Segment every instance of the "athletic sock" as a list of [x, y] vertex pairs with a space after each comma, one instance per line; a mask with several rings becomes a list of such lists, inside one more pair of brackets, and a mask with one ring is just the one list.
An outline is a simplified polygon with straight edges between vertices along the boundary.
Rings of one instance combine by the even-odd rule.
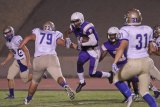
[[130, 97], [132, 93], [128, 86], [126, 85], [128, 84], [123, 83], [125, 82], [119, 81], [115, 83], [115, 85], [119, 90], [122, 94], [128, 98]]
[[30, 100], [28, 101], [32, 100], [32, 96], [27, 96], [27, 100]]
[[143, 98], [148, 104], [150, 107], [158, 107], [154, 98], [148, 93], [144, 95]]
[[14, 88], [10, 88], [9, 90], [10, 96], [14, 96]]
[[102, 77], [110, 77], [112, 75], [108, 72], [106, 72], [102, 71]]
[[85, 82], [84, 78], [84, 74], [82, 73], [78, 73], [78, 76], [81, 84]]

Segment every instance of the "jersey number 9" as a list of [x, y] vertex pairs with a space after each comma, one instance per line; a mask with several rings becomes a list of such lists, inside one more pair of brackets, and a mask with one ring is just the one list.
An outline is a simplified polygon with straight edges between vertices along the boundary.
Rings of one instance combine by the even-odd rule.
[[44, 39], [47, 39], [46, 44], [50, 45], [51, 43], [52, 45], [52, 34], [40, 33], [42, 36], [40, 43], [41, 45]]

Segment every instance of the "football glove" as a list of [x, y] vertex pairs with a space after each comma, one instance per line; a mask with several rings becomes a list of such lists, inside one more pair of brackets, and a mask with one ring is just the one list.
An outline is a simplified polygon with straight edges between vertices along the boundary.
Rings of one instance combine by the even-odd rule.
[[113, 63], [112, 66], [112, 72], [115, 74], [117, 74], [119, 70], [119, 69], [115, 63]]
[[65, 40], [65, 44], [66, 48], [70, 48], [70, 46], [72, 43], [70, 38], [66, 38]]
[[77, 50], [81, 51], [81, 45], [82, 45], [81, 41], [78, 40], [77, 49]]

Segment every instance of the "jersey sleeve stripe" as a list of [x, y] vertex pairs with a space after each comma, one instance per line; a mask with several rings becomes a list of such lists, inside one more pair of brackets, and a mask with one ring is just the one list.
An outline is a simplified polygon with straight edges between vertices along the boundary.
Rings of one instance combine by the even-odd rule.
[[86, 34], [86, 32], [90, 27], [94, 27], [95, 26], [91, 23], [90, 23], [86, 25], [83, 30], [83, 33]]

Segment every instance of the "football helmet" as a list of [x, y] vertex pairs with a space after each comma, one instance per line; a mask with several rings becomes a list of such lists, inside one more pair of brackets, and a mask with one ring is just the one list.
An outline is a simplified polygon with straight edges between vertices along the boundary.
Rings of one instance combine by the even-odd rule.
[[134, 8], [130, 10], [129, 10], [125, 16], [124, 19], [125, 17], [125, 24], [128, 25], [140, 25], [142, 21], [142, 17], [141, 13], [138, 9], [134, 9]]
[[11, 41], [11, 40], [15, 34], [14, 29], [12, 26], [7, 26], [9, 27], [4, 28], [3, 33], [3, 35], [7, 41]]
[[118, 40], [119, 30], [117, 27], [110, 27], [108, 30], [107, 37], [109, 41], [113, 43], [117, 41]]
[[74, 12], [71, 16], [71, 23], [75, 26], [80, 26], [84, 21], [84, 17], [82, 13], [78, 12]]
[[48, 21], [46, 22], [45, 22], [43, 26], [43, 30], [50, 31], [55, 31], [55, 24], [53, 22], [49, 21]]
[[160, 35], [160, 25], [156, 25], [153, 29], [154, 33], [154, 38], [158, 38]]

